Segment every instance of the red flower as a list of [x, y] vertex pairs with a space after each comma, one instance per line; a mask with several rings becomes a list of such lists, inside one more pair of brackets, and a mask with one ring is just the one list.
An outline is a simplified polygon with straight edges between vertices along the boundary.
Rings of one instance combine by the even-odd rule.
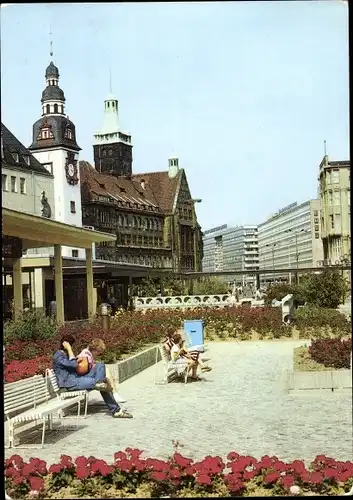
[[287, 465], [283, 462], [279, 460], [273, 464], [273, 468], [277, 471], [279, 472], [283, 472], [287, 470]]
[[169, 466], [167, 462], [157, 459], [148, 458], [146, 461], [146, 465], [149, 469], [150, 468], [155, 471], [159, 471], [163, 472], [168, 470], [169, 468]]
[[126, 452], [127, 455], [129, 455], [131, 459], [136, 460], [138, 459], [143, 452], [143, 451], [138, 449], [126, 448], [125, 452]]
[[283, 487], [287, 489], [291, 489], [290, 488], [294, 483], [294, 477], [291, 475], [286, 475], [280, 478], [282, 479], [280, 480]]
[[19, 485], [25, 482], [26, 481], [25, 477], [21, 476], [17, 477], [13, 479], [13, 483], [16, 485]]
[[311, 479], [311, 474], [306, 470], [305, 470], [299, 475], [302, 482], [305, 483], [310, 483]]
[[61, 464], [54, 464], [49, 467], [49, 473], [52, 474], [60, 473], [62, 471], [63, 467], [63, 465]]
[[60, 459], [60, 463], [66, 468], [71, 468], [73, 465], [72, 461], [72, 457], [67, 455], [61, 455]]
[[38, 492], [44, 489], [44, 482], [42, 478], [36, 477], [31, 477], [29, 480], [31, 488], [31, 490], [38, 491]]
[[228, 452], [227, 459], [231, 461], [238, 459], [238, 458], [240, 455], [238, 453], [234, 452], [230, 452], [229, 454]]
[[316, 484], [322, 484], [323, 480], [323, 477], [321, 473], [317, 472], [313, 472], [312, 474], [311, 472], [310, 479], [311, 483]]
[[88, 462], [87, 458], [83, 456], [80, 456], [76, 458], [75, 463], [77, 467], [81, 466], [85, 466], [89, 463]]
[[329, 469], [327, 468], [323, 470], [323, 474], [326, 479], [335, 479], [338, 477], [339, 473], [340, 472], [336, 469]]
[[77, 467], [76, 471], [76, 475], [79, 479], [83, 480], [88, 478], [90, 475], [90, 471], [88, 467], [83, 465], [81, 465]]
[[267, 484], [271, 484], [277, 481], [280, 477], [279, 473], [277, 472], [272, 472], [268, 474], [264, 477], [264, 483]]
[[196, 482], [201, 485], [209, 485], [213, 482], [212, 481], [209, 475], [205, 474], [199, 474], [196, 479]]
[[192, 466], [187, 467], [184, 471], [184, 474], [188, 476], [193, 476], [196, 471], [194, 467], [194, 466], [190, 465]]
[[152, 472], [150, 477], [158, 481], [165, 481], [167, 477], [167, 476], [165, 472], [158, 471], [154, 471], [156, 472]]
[[186, 468], [192, 464], [193, 460], [185, 457], [178, 453], [175, 453], [173, 457], [173, 461], [179, 466], [183, 468]]
[[353, 477], [353, 475], [351, 471], [346, 471], [344, 472], [340, 472], [337, 477], [337, 481], [344, 483], [346, 482]]
[[257, 476], [257, 471], [255, 470], [253, 471], [244, 471], [243, 475], [242, 477], [244, 481], [248, 481], [253, 479], [253, 478]]
[[116, 468], [117, 468], [124, 472], [129, 472], [132, 470], [133, 466], [132, 461], [127, 459], [121, 459], [123, 460], [116, 461], [115, 464]]
[[127, 459], [127, 456], [125, 452], [119, 451], [114, 454], [114, 459], [117, 460]]

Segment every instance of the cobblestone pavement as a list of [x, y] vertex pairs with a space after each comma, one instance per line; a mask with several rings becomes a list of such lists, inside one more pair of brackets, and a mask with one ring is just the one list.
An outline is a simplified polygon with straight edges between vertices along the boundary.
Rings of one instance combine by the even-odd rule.
[[[46, 448], [42, 450], [6, 450], [6, 457], [17, 452], [27, 459], [32, 456], [38, 456], [51, 463], [59, 459], [61, 454], [95, 456], [111, 461], [114, 453], [129, 446], [141, 448], [147, 456], [166, 458], [173, 451], [172, 440], [179, 440], [184, 446], [180, 451], [193, 458], [200, 458], [209, 454], [218, 454], [222, 456], [233, 450], [260, 458], [263, 454], [275, 455], [284, 460], [300, 458], [310, 461], [319, 453], [343, 460], [352, 459], [352, 395], [348, 393], [310, 391], [305, 395], [288, 395], [283, 389], [281, 378], [284, 370], [292, 369], [292, 348], [305, 344], [305, 341], [283, 341], [274, 341], [210, 343], [205, 358], [210, 358], [213, 371], [204, 375], [205, 381], [189, 383], [171, 383], [167, 385], [155, 385], [155, 367], [150, 368], [120, 385], [120, 391], [128, 400], [127, 408], [135, 415], [133, 420], [115, 420], [105, 413], [104, 407], [98, 411], [93, 408], [79, 430], [48, 433]], [[159, 366], [159, 378], [163, 374]]]

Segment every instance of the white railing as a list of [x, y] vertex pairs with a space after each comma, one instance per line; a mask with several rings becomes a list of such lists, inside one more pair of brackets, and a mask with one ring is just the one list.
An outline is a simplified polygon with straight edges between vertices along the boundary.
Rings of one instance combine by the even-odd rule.
[[222, 307], [229, 306], [234, 304], [233, 297], [229, 294], [219, 294], [215, 295], [188, 295], [184, 296], [180, 295], [176, 296], [141, 297], [134, 297], [135, 309], [169, 308], [207, 307]]
[[242, 305], [243, 302], [250, 303], [251, 307], [263, 307], [265, 301], [261, 300], [247, 299], [241, 299], [238, 303], [235, 298], [235, 297], [230, 294], [211, 294], [207, 295], [188, 295], [148, 297], [134, 297], [134, 304], [136, 309], [143, 310], [158, 308], [168, 309], [169, 308], [182, 308], [205, 307], [217, 307], [221, 308], [238, 305]]

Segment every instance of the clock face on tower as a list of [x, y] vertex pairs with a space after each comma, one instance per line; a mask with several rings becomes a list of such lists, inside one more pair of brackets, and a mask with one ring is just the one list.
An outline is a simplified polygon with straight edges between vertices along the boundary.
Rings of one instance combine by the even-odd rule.
[[65, 170], [66, 172], [66, 176], [68, 183], [72, 185], [76, 185], [78, 182], [78, 173], [77, 160], [75, 160], [75, 156], [73, 152], [68, 152], [66, 160]]

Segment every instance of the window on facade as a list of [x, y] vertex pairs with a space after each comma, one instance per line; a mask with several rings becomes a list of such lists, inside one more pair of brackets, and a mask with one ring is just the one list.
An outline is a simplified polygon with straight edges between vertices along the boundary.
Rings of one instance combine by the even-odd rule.
[[15, 176], [11, 176], [11, 192], [16, 193], [17, 191], [17, 178]]
[[79, 251], [77, 249], [73, 249], [72, 252], [72, 257], [74, 258], [78, 258], [79, 254]]
[[319, 223], [319, 221], [318, 217], [315, 217], [314, 220], [315, 225], [317, 223]]
[[65, 131], [65, 138], [70, 139], [70, 140], [73, 139], [73, 133], [71, 129], [72, 128], [67, 127]]
[[336, 232], [340, 232], [341, 230], [341, 215], [339, 214], [335, 214], [334, 219], [335, 217], [335, 221], [334, 221]]
[[53, 174], [53, 164], [51, 163], [44, 163], [43, 165], [46, 170], [50, 173]]
[[76, 210], [75, 201], [70, 201], [70, 212], [72, 213], [76, 213]]
[[328, 200], [329, 206], [332, 206], [333, 204], [333, 193], [334, 192], [330, 191], [328, 193]]
[[315, 231], [319, 231], [319, 225], [315, 225]]
[[318, 216], [318, 212], [316, 209], [314, 212], [314, 217], [317, 217]]
[[50, 114], [50, 106], [48, 103], [46, 106], [46, 114]]
[[20, 180], [20, 193], [22, 194], [26, 194], [26, 179], [21, 177]]
[[339, 183], [339, 169], [336, 169], [332, 171], [332, 183]]
[[8, 191], [8, 176], [6, 174], [2, 174], [2, 191]]
[[58, 104], [54, 104], [54, 113], [58, 113]]
[[330, 215], [330, 225], [331, 229], [334, 229], [334, 216], [332, 215]]
[[340, 205], [340, 191], [336, 190], [333, 193], [333, 203], [335, 206]]

